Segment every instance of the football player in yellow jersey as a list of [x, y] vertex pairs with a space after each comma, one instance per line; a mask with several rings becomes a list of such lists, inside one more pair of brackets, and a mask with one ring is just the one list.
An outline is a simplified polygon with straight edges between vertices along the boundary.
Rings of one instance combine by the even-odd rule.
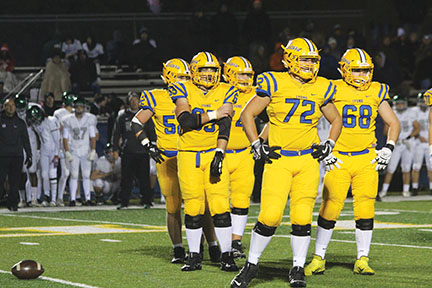
[[[174, 111], [175, 107], [169, 96], [168, 90], [164, 89], [157, 89], [149, 91], [143, 91], [140, 100], [140, 105], [141, 109], [132, 120], [131, 127], [138, 139], [148, 152], [151, 157], [157, 162], [156, 166], [158, 179], [163, 196], [164, 194], [167, 213], [167, 228], [173, 245], [174, 253], [172, 263], [183, 263], [185, 259], [185, 251], [182, 244], [182, 231], [181, 208], [182, 202], [177, 173], [177, 145], [179, 125], [175, 117]], [[177, 82], [186, 82], [191, 79], [191, 75], [188, 63], [182, 59], [175, 58], [163, 63], [163, 73], [162, 78], [167, 85]], [[220, 252], [217, 243], [212, 223], [207, 221], [211, 225], [206, 225], [204, 230], [209, 246], [210, 257], [213, 262], [218, 262], [220, 257]], [[145, 125], [151, 118], [154, 121], [157, 138], [157, 144], [150, 142], [146, 130]], [[210, 217], [207, 212], [206, 217]]]
[[[331, 153], [333, 147], [341, 132], [342, 120], [332, 100], [337, 88], [330, 81], [322, 77], [317, 77], [320, 59], [317, 48], [313, 42], [305, 38], [295, 38], [286, 47], [282, 46], [284, 50], [283, 63], [289, 72], [266, 72], [259, 75], [257, 79], [256, 96], [248, 103], [242, 113], [241, 118], [245, 131], [250, 142], [255, 159], [265, 158], [268, 162], [264, 169], [261, 197], [261, 208], [256, 225], [253, 229], [247, 262], [240, 272], [231, 282], [231, 287], [246, 287], [255, 276], [258, 270], [257, 266], [259, 258], [281, 222], [288, 198], [290, 195], [290, 217], [292, 228], [291, 243], [293, 254], [293, 266], [290, 270], [288, 277], [291, 287], [305, 287], [304, 272], [304, 265], [310, 240], [313, 207], [316, 199], [319, 181], [319, 164], [314, 158], [325, 162], [329, 168], [338, 165], [337, 160]], [[266, 108], [269, 119], [268, 145], [258, 138], [254, 117], [260, 114]], [[331, 125], [328, 139], [320, 143], [316, 126], [319, 119], [323, 114]], [[280, 155], [275, 151], [280, 148]], [[269, 159], [280, 157], [276, 160]]]
[[[350, 186], [352, 187], [352, 193], [354, 201], [354, 215], [356, 226], [357, 259], [354, 266], [354, 274], [371, 275], [375, 273], [368, 264], [369, 260], [368, 256], [372, 235], [375, 201], [378, 189], [378, 170], [386, 169], [390, 159], [400, 131], [400, 124], [393, 110], [387, 102], [389, 89], [388, 85], [371, 81], [374, 67], [370, 57], [363, 49], [353, 48], [347, 50], [340, 61], [340, 70], [343, 80], [336, 80], [337, 91], [334, 102], [343, 119], [343, 125], [341, 134], [333, 150], [335, 156], [343, 162], [340, 169], [330, 171], [325, 175], [323, 196], [318, 221], [317, 236], [314, 259], [305, 269], [306, 275], [321, 274], [325, 271], [325, 253], [337, 220], [342, 209]], [[376, 152], [375, 123], [378, 113], [389, 127], [387, 143], [381, 150]]]
[[[429, 116], [428, 120], [429, 124], [428, 129], [429, 133], [428, 134], [428, 140], [430, 153], [429, 156], [431, 162], [432, 160], [432, 109], [429, 109]], [[429, 107], [432, 106], [432, 98], [431, 100], [432, 94], [432, 88], [431, 88], [424, 93], [424, 96], [425, 104], [429, 106]]]
[[223, 76], [226, 81], [237, 88], [239, 91], [237, 102], [234, 107], [229, 141], [227, 145], [226, 156], [226, 160], [230, 177], [230, 193], [231, 215], [233, 233], [232, 236], [232, 249], [235, 258], [245, 258], [246, 256], [243, 251], [241, 241], [247, 221], [250, 203], [250, 199], [254, 184], [254, 160], [248, 148], [249, 142], [247, 137], [243, 130], [243, 126], [240, 119], [240, 115], [242, 110], [246, 104], [255, 94], [253, 83], [254, 72], [251, 63], [244, 57], [235, 56], [228, 59], [224, 66], [224, 72]]
[[232, 229], [229, 202], [229, 175], [227, 165], [223, 165], [225, 150], [229, 138], [233, 106], [237, 102], [238, 90], [234, 87], [225, 83], [220, 83], [220, 66], [216, 57], [208, 52], [200, 52], [192, 58], [191, 65], [192, 81], [184, 83], [175, 83], [169, 85], [170, 96], [175, 104], [175, 113], [182, 130], [179, 136], [178, 145], [178, 176], [184, 202], [185, 223], [189, 252], [187, 264], [182, 267], [182, 271], [192, 271], [201, 269], [201, 258], [198, 253], [202, 230], [202, 219], [204, 214], [206, 199], [213, 219], [216, 234], [221, 250], [221, 269], [225, 271], [237, 271], [238, 269], [234, 261], [231, 244]]

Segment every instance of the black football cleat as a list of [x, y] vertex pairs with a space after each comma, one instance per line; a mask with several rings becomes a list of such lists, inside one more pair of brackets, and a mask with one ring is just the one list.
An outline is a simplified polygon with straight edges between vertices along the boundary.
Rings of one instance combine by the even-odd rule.
[[202, 268], [201, 259], [201, 255], [200, 257], [199, 253], [193, 252], [189, 252], [188, 255], [186, 262], [186, 264], [180, 269], [183, 271], [190, 271], [201, 270]]
[[299, 266], [295, 266], [291, 268], [289, 272], [289, 282], [291, 287], [306, 287], [306, 283], [305, 279], [304, 268]]
[[185, 261], [185, 249], [182, 247], [175, 247], [173, 253], [173, 257], [171, 261], [171, 263], [176, 264], [183, 264]]
[[76, 201], [73, 201], [73, 200], [69, 202], [69, 207], [75, 207], [76, 205]]
[[413, 188], [411, 191], [411, 196], [417, 196], [418, 194], [419, 189], [417, 188]]
[[87, 206], [96, 206], [96, 205], [93, 201], [89, 200], [87, 201], [82, 205]]
[[221, 266], [221, 270], [229, 272], [236, 271], [240, 270], [239, 269], [234, 260], [234, 256], [232, 252], [225, 252], [221, 254], [221, 262], [220, 260]]
[[232, 250], [235, 259], [238, 258], [246, 258], [246, 255], [243, 250], [241, 240], [233, 240], [232, 243]]
[[245, 265], [243, 267], [240, 271], [232, 281], [230, 287], [233, 288], [243, 288], [247, 287], [250, 282], [256, 277], [258, 270], [258, 266], [254, 264], [250, 263], [246, 261]]
[[209, 246], [208, 250], [211, 262], [215, 263], [219, 263], [221, 260], [221, 251], [218, 245], [213, 245], [215, 246]]

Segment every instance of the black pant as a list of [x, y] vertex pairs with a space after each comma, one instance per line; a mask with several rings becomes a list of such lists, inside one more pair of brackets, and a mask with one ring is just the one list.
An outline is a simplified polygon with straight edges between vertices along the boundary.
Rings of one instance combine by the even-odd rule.
[[23, 157], [0, 157], [0, 185], [4, 185], [6, 177], [8, 175], [9, 189], [7, 201], [7, 207], [17, 207], [19, 200], [18, 188], [19, 182], [20, 177], [23, 164]]
[[121, 191], [120, 198], [122, 206], [128, 206], [134, 178], [135, 179], [138, 179], [141, 196], [141, 204], [152, 204], [152, 192], [150, 184], [150, 175], [149, 158], [148, 154], [131, 154], [127, 153], [122, 155], [121, 160], [121, 164], [122, 168], [121, 173]]

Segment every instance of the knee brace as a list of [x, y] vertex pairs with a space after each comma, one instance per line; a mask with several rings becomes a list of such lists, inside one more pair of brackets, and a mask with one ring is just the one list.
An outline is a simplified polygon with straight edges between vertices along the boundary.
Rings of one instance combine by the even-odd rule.
[[216, 227], [220, 227], [218, 228], [226, 227], [230, 227], [231, 225], [231, 217], [229, 212], [226, 212], [222, 214], [216, 214], [213, 216], [212, 216], [215, 228]]
[[273, 227], [267, 226], [266, 225], [261, 223], [262, 222], [257, 222], [253, 229], [253, 231], [263, 236], [264, 236], [268, 237], [274, 235], [275, 231], [277, 227]]
[[374, 220], [373, 218], [369, 219], [360, 219], [355, 221], [356, 223], [356, 228], [362, 230], [373, 230], [373, 226]]
[[203, 215], [201, 215], [191, 216], [186, 214], [185, 217], [185, 227], [189, 229], [198, 229], [202, 227], [202, 221]]
[[248, 208], [234, 208], [234, 207], [231, 209], [231, 213], [237, 215], [248, 215]]
[[291, 234], [297, 236], [310, 236], [311, 234], [311, 224], [304, 225], [300, 225], [292, 224], [292, 230]]
[[318, 226], [319, 226], [325, 229], [329, 230], [334, 228], [335, 226], [336, 221], [329, 221], [325, 219], [320, 216], [318, 218]]

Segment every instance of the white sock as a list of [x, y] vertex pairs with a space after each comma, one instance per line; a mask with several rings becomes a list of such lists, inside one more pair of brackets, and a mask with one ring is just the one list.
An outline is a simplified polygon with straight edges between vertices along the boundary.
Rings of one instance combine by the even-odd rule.
[[231, 247], [232, 241], [232, 227], [230, 226], [228, 227], [215, 227], [215, 233], [219, 243], [221, 250], [222, 253], [229, 252], [232, 250], [232, 245]]
[[26, 191], [24, 190], [19, 190], [19, 194], [20, 202], [25, 201], [26, 197]]
[[85, 196], [86, 201], [90, 201], [91, 200], [90, 187], [90, 179], [88, 178], [84, 178], [82, 179], [83, 187], [83, 188]]
[[182, 247], [183, 247], [182, 243], [176, 243], [178, 244], [173, 244], [173, 248]]
[[37, 177], [37, 198], [40, 199], [42, 192], [42, 187], [41, 182], [42, 184], [41, 177], [38, 175], [41, 173], [36, 173]]
[[293, 254], [293, 266], [297, 266], [304, 267], [305, 262], [311, 238], [310, 236], [301, 236], [291, 235], [291, 243]]
[[189, 248], [189, 252], [193, 252], [198, 253], [200, 252], [200, 245], [202, 232], [202, 228], [194, 229], [192, 229], [186, 228], [186, 236]]
[[78, 183], [78, 179], [72, 178], [71, 177], [69, 181], [70, 197], [70, 201], [74, 201], [76, 200], [76, 196]]
[[264, 250], [271, 240], [273, 236], [264, 236], [259, 234], [254, 231], [252, 231], [250, 247], [249, 252], [248, 259], [247, 261], [251, 263], [256, 265], [258, 262], [260, 257]]
[[56, 202], [57, 194], [57, 180], [55, 178], [52, 180], [50, 180], [51, 192], [51, 202]]
[[37, 199], [37, 187], [31, 187], [31, 199], [32, 201], [36, 201]]
[[429, 183], [430, 190], [432, 190], [432, 182]]
[[372, 238], [372, 231], [374, 230], [364, 230], [356, 229], [355, 233], [357, 246], [357, 259], [360, 259], [361, 256], [365, 256], [368, 257], [371, 242]]
[[65, 177], [61, 176], [59, 180], [58, 187], [58, 198], [59, 200], [63, 200], [63, 195], [65, 190], [67, 179], [67, 177]]
[[408, 192], [410, 187], [410, 185], [408, 184], [404, 184], [403, 187], [403, 192]]
[[413, 182], [412, 185], [413, 190], [414, 189], [418, 189], [418, 182], [416, 183]]
[[50, 193], [50, 179], [48, 178], [43, 178], [43, 190], [45, 195], [49, 197]]
[[218, 244], [218, 242], [216, 241], [212, 241], [208, 243], [209, 248], [210, 247], [219, 245]]
[[232, 233], [236, 235], [243, 236], [244, 230], [247, 223], [248, 215], [243, 215], [231, 214], [232, 228]]
[[31, 188], [29, 189], [26, 188], [25, 190], [27, 202], [31, 202], [33, 198], [32, 195], [32, 190]]
[[388, 191], [390, 184], [384, 183], [381, 191], [386, 193]]
[[319, 256], [323, 259], [325, 259], [326, 250], [331, 239], [332, 235], [333, 229], [326, 229], [322, 227], [318, 226], [317, 229], [317, 235], [315, 249], [315, 255]]

